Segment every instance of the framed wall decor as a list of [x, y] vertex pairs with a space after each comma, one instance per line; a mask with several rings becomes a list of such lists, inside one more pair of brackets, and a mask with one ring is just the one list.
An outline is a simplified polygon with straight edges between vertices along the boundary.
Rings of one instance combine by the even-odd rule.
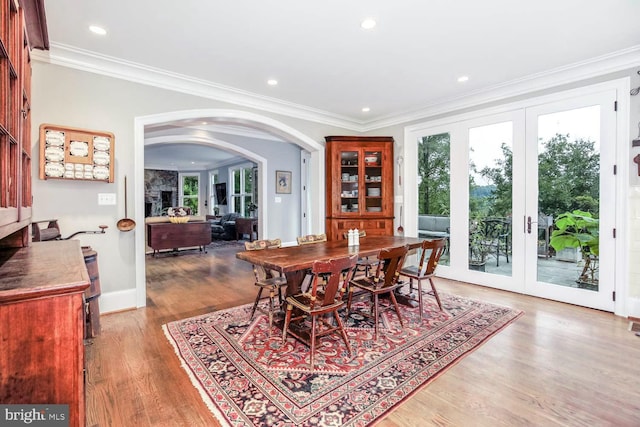
[[64, 179], [83, 180], [112, 183], [114, 179], [114, 134], [110, 132], [98, 131], [68, 127], [51, 124], [40, 124], [40, 163], [39, 178], [44, 180], [51, 179]]
[[291, 194], [291, 183], [292, 171], [276, 171], [276, 193], [281, 194]]

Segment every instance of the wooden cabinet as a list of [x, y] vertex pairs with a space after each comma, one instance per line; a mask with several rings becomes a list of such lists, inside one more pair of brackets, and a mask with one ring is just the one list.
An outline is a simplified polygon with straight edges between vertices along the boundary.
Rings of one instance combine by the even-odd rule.
[[26, 32], [25, 13], [16, 0], [0, 0], [0, 175], [0, 247], [20, 247], [28, 245], [29, 241], [28, 225], [30, 221], [32, 201], [31, 188], [31, 153], [30, 130], [30, 90], [31, 74], [30, 51]]
[[326, 136], [326, 232], [329, 240], [343, 239], [344, 233], [351, 229], [365, 230], [368, 235], [393, 235], [393, 204], [394, 200], [393, 187], [393, 137], [330, 136]]
[[209, 222], [197, 221], [184, 223], [153, 223], [147, 224], [147, 232], [148, 244], [154, 251], [154, 257], [160, 250], [167, 249], [175, 249], [198, 246], [201, 251], [206, 251], [205, 246], [211, 243], [211, 225]]
[[0, 250], [0, 401], [4, 404], [69, 404], [69, 426], [85, 426], [84, 342], [84, 306], [83, 293], [89, 286], [89, 279], [79, 242], [75, 240], [32, 243], [29, 247]]

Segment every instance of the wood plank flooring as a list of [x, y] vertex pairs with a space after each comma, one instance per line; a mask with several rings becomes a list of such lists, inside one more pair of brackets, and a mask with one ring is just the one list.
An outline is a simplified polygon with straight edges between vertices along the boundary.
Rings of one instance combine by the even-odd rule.
[[[437, 278], [437, 285], [440, 291], [514, 307], [526, 311], [524, 315], [405, 402], [377, 425], [384, 427], [409, 426], [640, 426], [640, 338], [628, 330], [628, 321], [612, 314], [532, 297]], [[208, 255], [197, 252], [147, 258], [147, 308], [104, 315], [101, 319], [102, 333], [87, 344], [87, 426], [219, 426], [193, 386], [161, 329], [161, 325], [167, 322], [251, 302], [255, 296], [250, 265], [235, 258], [235, 247], [209, 248]]]

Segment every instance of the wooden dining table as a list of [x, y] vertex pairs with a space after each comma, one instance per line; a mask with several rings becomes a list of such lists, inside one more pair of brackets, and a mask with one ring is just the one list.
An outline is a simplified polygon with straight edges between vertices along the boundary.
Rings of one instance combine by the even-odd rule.
[[335, 240], [310, 244], [271, 249], [237, 252], [236, 258], [283, 273], [287, 279], [287, 294], [292, 295], [299, 292], [307, 270], [311, 268], [314, 262], [318, 260], [323, 261], [350, 256], [356, 253], [359, 257], [374, 256], [381, 250], [400, 246], [409, 245], [410, 249], [420, 248], [424, 239], [419, 238], [396, 236], [367, 236], [359, 238], [359, 246], [348, 246], [348, 240]]

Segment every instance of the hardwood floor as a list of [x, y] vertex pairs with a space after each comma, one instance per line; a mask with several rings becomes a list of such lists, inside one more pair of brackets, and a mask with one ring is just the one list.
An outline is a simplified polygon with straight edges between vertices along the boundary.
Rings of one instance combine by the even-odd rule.
[[[525, 314], [388, 415], [378, 426], [640, 426], [640, 339], [628, 330], [628, 321], [612, 314], [517, 294], [437, 278], [439, 292], [452, 293], [522, 309]], [[210, 248], [208, 255], [195, 252], [173, 256], [147, 257], [147, 308], [105, 315], [101, 317], [102, 333], [87, 344], [87, 426], [214, 426], [219, 425], [193, 386], [161, 329], [161, 325], [167, 322], [251, 302], [255, 295], [250, 265], [235, 258], [235, 247]]]

